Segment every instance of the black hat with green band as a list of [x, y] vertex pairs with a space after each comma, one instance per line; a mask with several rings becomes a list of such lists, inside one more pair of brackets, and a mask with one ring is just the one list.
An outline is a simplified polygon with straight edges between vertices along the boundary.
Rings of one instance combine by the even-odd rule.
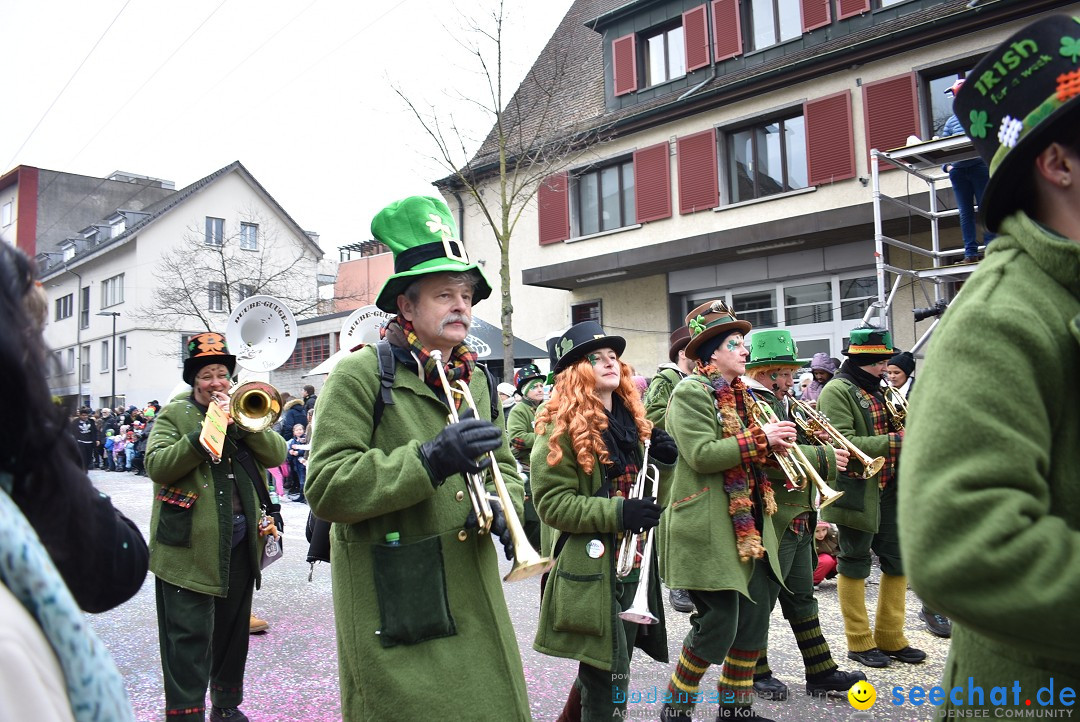
[[475, 271], [478, 278], [473, 297], [473, 304], [490, 296], [491, 286], [478, 265], [470, 262], [463, 245], [458, 237], [456, 227], [446, 204], [439, 199], [423, 196], [412, 196], [386, 206], [372, 219], [371, 232], [375, 238], [389, 247], [394, 254], [394, 273], [384, 284], [375, 302], [376, 307], [389, 313], [397, 313], [397, 297], [407, 289], [410, 284], [422, 276], [438, 273], [462, 273]]
[[586, 357], [589, 353], [604, 348], [609, 348], [615, 351], [616, 355], [621, 357], [625, 349], [626, 343], [624, 337], [607, 335], [602, 327], [594, 321], [585, 321], [572, 326], [559, 338], [554, 347], [556, 359], [553, 369], [553, 375], [557, 375], [575, 362]]

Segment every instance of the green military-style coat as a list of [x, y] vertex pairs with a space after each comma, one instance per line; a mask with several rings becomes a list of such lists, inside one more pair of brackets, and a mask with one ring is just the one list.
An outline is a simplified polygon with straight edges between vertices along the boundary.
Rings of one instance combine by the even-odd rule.
[[201, 593], [221, 597], [227, 596], [233, 527], [233, 488], [237, 490], [247, 522], [246, 541], [257, 588], [261, 581], [259, 561], [266, 539], [257, 535], [257, 525], [261, 517], [254, 485], [240, 464], [231, 460], [236, 441], [241, 440], [250, 448], [261, 476], [255, 483], [266, 483], [266, 468], [281, 465], [286, 455], [285, 439], [271, 430], [251, 434], [241, 430], [235, 424], [229, 425], [222, 461], [214, 465], [198, 440], [205, 413], [188, 391], [173, 398], [157, 416], [147, 443], [145, 467], [154, 487], [155, 501], [152, 507], [150, 527], [150, 571], [165, 582]]
[[[855, 398], [856, 388], [850, 381], [834, 376], [823, 388], [817, 400], [817, 408], [844, 437], [865, 454], [872, 458], [883, 456], [887, 458], [892, 434], [874, 434], [869, 417], [869, 411], [862, 408]], [[821, 517], [826, 521], [872, 533], [878, 533], [880, 521], [880, 503], [881, 491], [879, 487], [880, 473], [866, 480], [842, 471], [837, 476], [837, 489], [845, 492], [844, 496], [821, 511]], [[853, 456], [847, 468], [854, 472], [861, 472], [863, 467]]]
[[[1035, 695], [1053, 679], [1055, 709], [1062, 709], [1060, 690], [1080, 688], [1080, 459], [1080, 406], [1077, 402], [1076, 373], [1080, 366], [1080, 243], [1051, 234], [1019, 211], [1002, 222], [1002, 232], [988, 247], [986, 257], [947, 310], [932, 337], [912, 395], [900, 465], [899, 516], [901, 546], [911, 585], [928, 606], [949, 616], [954, 626], [942, 683], [944, 688], [982, 686], [988, 708], [992, 686], [1008, 687], [1011, 707], [1013, 685], [1020, 684], [1019, 714], [1041, 709], [1047, 693], [1037, 700]], [[948, 702], [936, 711], [940, 715], [955, 713]]]
[[[542, 547], [544, 556], [550, 556], [561, 533], [565, 532], [567, 538], [552, 569], [545, 589], [534, 647], [537, 651], [554, 656], [573, 658], [602, 669], [612, 669], [614, 665], [614, 624], [624, 622], [616, 616], [615, 568], [619, 545], [618, 534], [622, 529], [623, 497], [596, 497], [604, 482], [603, 466], [596, 459], [592, 474], [586, 474], [577, 462], [566, 433], [558, 440], [564, 456], [556, 466], [548, 465], [549, 439], [553, 424], [548, 424], [544, 434], [537, 434], [531, 461], [531, 478], [535, 504], [542, 523]], [[635, 644], [657, 661], [668, 662], [666, 629], [658, 575], [654, 556], [650, 574], [649, 609], [660, 621], [650, 626], [648, 635], [638, 635]], [[601, 547], [602, 555], [594, 556]]]
[[[314, 515], [331, 522], [332, 571], [343, 717], [347, 720], [489, 719], [528, 720], [530, 715], [521, 658], [503, 593], [496, 545], [489, 536], [462, 529], [471, 507], [463, 476], [453, 475], [436, 489], [418, 453], [421, 444], [435, 437], [447, 424], [448, 406], [417, 374], [398, 360], [391, 399], [374, 429], [373, 415], [380, 386], [375, 346], [369, 346], [344, 358], [328, 377], [318, 400], [305, 494]], [[520, 516], [524, 489], [505, 440], [495, 455], [513, 502], [512, 512]], [[482, 371], [475, 369], [469, 384], [480, 417], [492, 419], [487, 381]], [[393, 531], [400, 535], [400, 546], [387, 545], [386, 536]]]
[[[724, 472], [743, 463], [737, 438], [724, 436], [712, 389], [700, 375], [691, 374], [675, 387], [668, 409], [667, 430], [675, 439], [679, 454], [672, 481], [671, 501], [662, 514], [659, 529], [660, 574], [669, 588], [711, 591], [734, 590], [750, 598], [747, 586], [753, 570], [752, 563], [741, 561], [737, 552], [735, 532], [729, 509], [729, 497], [724, 488]], [[772, 523], [764, 523], [761, 535], [766, 557], [776, 579], [782, 579], [777, 559], [778, 536]], [[783, 488], [773, 491], [777, 495], [783, 493]]]
[[[653, 423], [655, 427], [666, 430], [668, 403], [675, 386], [685, 375], [673, 364], [664, 364], [658, 370], [646, 391], [643, 401], [646, 413], [646, 418]], [[665, 507], [670, 503], [671, 481], [674, 467], [659, 467], [661, 472], [660, 479], [660, 491], [658, 497], [658, 503]]]

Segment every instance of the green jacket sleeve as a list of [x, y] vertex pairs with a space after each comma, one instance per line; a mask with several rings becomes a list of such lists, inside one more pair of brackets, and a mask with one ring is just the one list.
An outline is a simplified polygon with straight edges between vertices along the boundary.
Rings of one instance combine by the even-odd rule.
[[835, 378], [826, 384], [818, 398], [817, 409], [829, 418], [830, 423], [854, 445], [864, 453], [872, 457], [884, 456], [889, 453], [890, 434], [867, 435], [868, 429], [861, 409], [851, 396], [844, 381]]
[[512, 455], [524, 465], [529, 465], [531, 453], [536, 437], [533, 427], [534, 414], [525, 402], [521, 402], [511, 409], [507, 422], [506, 435], [509, 441]]
[[715, 405], [710, 389], [703, 384], [695, 381], [688, 381], [677, 385], [672, 395], [668, 413], [667, 430], [675, 440], [681, 457], [697, 474], [714, 474], [738, 466], [742, 461], [738, 439], [732, 436], [722, 438]]
[[161, 484], [172, 484], [182, 479], [198, 466], [211, 460], [208, 454], [198, 442], [199, 429], [198, 425], [195, 430], [186, 432], [182, 429], [184, 416], [183, 405], [174, 402], [165, 406], [157, 416], [147, 442], [145, 465], [148, 476], [155, 482]]
[[[437, 493], [422, 462], [419, 451], [421, 443], [435, 436], [445, 423], [436, 427], [426, 426], [418, 417], [415, 427], [394, 435], [384, 419], [380, 427], [392, 442], [376, 447], [372, 445], [373, 415], [379, 383], [374, 351], [372, 346], [370, 352], [366, 348], [343, 359], [328, 377], [320, 395], [319, 408], [314, 420], [305, 496], [313, 513], [319, 518], [332, 522], [352, 524], [411, 507]], [[395, 387], [395, 404], [410, 405], [409, 395]], [[413, 402], [411, 410], [416, 413], [421, 408]]]
[[659, 428], [666, 430], [666, 416], [668, 404], [674, 388], [674, 386], [661, 369], [657, 374], [647, 390], [643, 401], [646, 413], [646, 418]]
[[[619, 532], [622, 528], [622, 497], [604, 498], [593, 496], [602, 483], [599, 470], [594, 468], [593, 474], [586, 477], [577, 462], [565, 434], [558, 440], [564, 456], [557, 465], [551, 466], [547, 463], [548, 445], [548, 434], [538, 435], [531, 459], [531, 482], [534, 504], [538, 514], [543, 523], [557, 530], [572, 533], [607, 532]], [[547, 432], [553, 427], [549, 423]]]

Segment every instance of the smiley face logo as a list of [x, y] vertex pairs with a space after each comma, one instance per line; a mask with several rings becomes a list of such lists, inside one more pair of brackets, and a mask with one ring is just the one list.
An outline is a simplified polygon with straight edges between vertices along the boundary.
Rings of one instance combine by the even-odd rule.
[[848, 699], [852, 707], [858, 710], [866, 710], [873, 706], [876, 700], [876, 689], [868, 681], [860, 680], [853, 685], [848, 691]]

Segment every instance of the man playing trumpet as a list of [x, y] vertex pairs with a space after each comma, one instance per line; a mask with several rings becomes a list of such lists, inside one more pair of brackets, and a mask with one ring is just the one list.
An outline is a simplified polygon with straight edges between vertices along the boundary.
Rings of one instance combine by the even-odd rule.
[[[524, 490], [504, 436], [492, 414], [488, 381], [476, 365], [476, 354], [464, 343], [470, 328], [472, 305], [490, 296], [490, 284], [463, 251], [448, 207], [435, 198], [411, 197], [385, 207], [371, 222], [372, 234], [394, 252], [396, 273], [385, 282], [375, 305], [394, 316], [385, 333], [393, 357], [381, 371], [377, 343], [345, 357], [328, 378], [319, 398], [305, 493], [314, 515], [331, 522], [332, 571], [343, 720], [473, 719], [529, 720], [530, 714], [520, 654], [502, 590], [496, 550], [489, 536], [469, 525], [471, 482], [465, 478], [490, 466], [493, 451], [514, 509], [491, 500], [491, 536], [501, 536], [508, 558], [514, 554], [504, 515], [520, 515]], [[478, 408], [469, 410], [463, 401], [455, 423], [447, 424], [449, 402], [457, 406], [462, 396], [445, 387], [464, 380]]]
[[[770, 610], [776, 604], [778, 594], [782, 611], [794, 634], [803, 659], [807, 694], [824, 694], [830, 691], [844, 692], [866, 675], [839, 670], [821, 630], [817, 602], [813, 592], [813, 575], [816, 559], [813, 537], [817, 519], [815, 499], [818, 490], [810, 478], [810, 471], [803, 470], [792, 449], [785, 454], [793, 463], [787, 467], [802, 475], [792, 480], [779, 465], [767, 465], [766, 474], [772, 484], [777, 503], [777, 511], [770, 518], [779, 541], [778, 557], [784, 585], [771, 584]], [[777, 420], [789, 420], [786, 401], [794, 385], [793, 372], [805, 364], [796, 358], [797, 348], [789, 330], [758, 330], [751, 338], [750, 357], [747, 363], [746, 386], [758, 402], [767, 406]], [[812, 464], [813, 470], [824, 482], [834, 480], [837, 472], [846, 469], [849, 453], [846, 449], [833, 449], [831, 445], [814, 444], [800, 446], [801, 456]], [[754, 674], [754, 691], [766, 699], [786, 699], [787, 686], [773, 676], [763, 649]]]
[[[911, 664], [923, 662], [926, 652], [910, 647], [904, 631], [907, 583], [902, 564], [897, 517], [897, 464], [903, 433], [892, 429], [880, 383], [889, 360], [895, 352], [889, 331], [862, 326], [851, 331], [849, 345], [842, 352], [847, 357], [835, 377], [822, 389], [817, 408], [845, 438], [865, 454], [884, 457], [885, 462], [878, 474], [868, 477], [843, 472], [838, 476], [837, 486], [846, 496], [822, 510], [822, 519], [837, 524], [840, 549], [838, 560], [838, 596], [845, 627], [849, 658], [869, 667], [887, 667], [892, 659]], [[871, 630], [865, 599], [865, 581], [871, 570], [871, 549], [879, 556], [882, 571], [874, 626]]]

